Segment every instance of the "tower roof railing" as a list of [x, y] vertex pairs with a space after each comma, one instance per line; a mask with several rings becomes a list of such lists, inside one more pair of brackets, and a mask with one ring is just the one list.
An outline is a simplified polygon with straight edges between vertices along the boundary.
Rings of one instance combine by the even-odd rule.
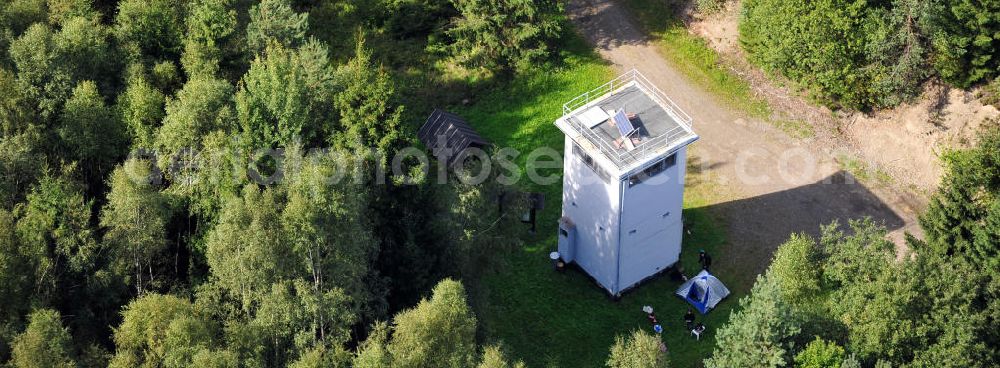
[[620, 88], [628, 85], [633, 82], [640, 88], [644, 90], [649, 96], [669, 113], [673, 114], [679, 123], [686, 126], [689, 130], [694, 128], [692, 127], [693, 119], [686, 113], [682, 109], [661, 90], [657, 87], [636, 69], [632, 69], [598, 87], [584, 93], [567, 102], [563, 106], [563, 114], [566, 115], [579, 108]]
[[[656, 86], [651, 83], [648, 79], [636, 70], [632, 69], [612, 80], [571, 100], [563, 105], [563, 111], [567, 121], [572, 128], [585, 137], [613, 163], [619, 170], [623, 170], [654, 155], [662, 153], [666, 149], [686, 136], [693, 136], [692, 118], [682, 110]], [[646, 138], [633, 149], [627, 150], [616, 148], [616, 144], [593, 130], [577, 117], [569, 115], [591, 103], [597, 101], [621, 89], [632, 85], [636, 86], [665, 111], [678, 125], [655, 136]]]

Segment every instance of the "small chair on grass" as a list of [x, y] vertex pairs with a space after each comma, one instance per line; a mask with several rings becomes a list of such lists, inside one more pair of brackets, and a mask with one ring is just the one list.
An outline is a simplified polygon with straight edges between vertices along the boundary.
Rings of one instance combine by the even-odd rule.
[[696, 340], [700, 341], [700, 335], [703, 334], [706, 329], [706, 328], [702, 323], [698, 323], [691, 331], [691, 334], [695, 336]]

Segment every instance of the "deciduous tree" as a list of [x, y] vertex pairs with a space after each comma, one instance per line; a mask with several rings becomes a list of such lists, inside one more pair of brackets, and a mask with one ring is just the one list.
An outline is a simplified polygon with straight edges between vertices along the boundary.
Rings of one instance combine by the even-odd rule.
[[30, 260], [35, 286], [35, 295], [42, 301], [62, 295], [63, 291], [57, 288], [63, 278], [69, 276], [73, 284], [80, 282], [77, 277], [94, 270], [99, 251], [99, 244], [95, 241], [93, 230], [89, 227], [93, 202], [84, 198], [81, 186], [69, 179], [68, 175], [56, 176], [50, 174], [43, 177], [27, 196], [27, 202], [17, 209], [18, 219], [16, 230], [25, 255]]
[[643, 368], [664, 368], [669, 366], [666, 353], [660, 351], [661, 340], [658, 336], [642, 330], [635, 330], [627, 337], [617, 336], [606, 365], [611, 368], [624, 368], [628, 367]]
[[156, 294], [146, 294], [130, 302], [122, 313], [122, 322], [114, 331], [114, 339], [116, 351], [108, 367], [113, 368], [142, 367], [158, 367], [162, 365], [169, 367], [187, 367], [198, 355], [200, 360], [225, 361], [225, 357], [207, 357], [215, 343], [215, 325], [210, 321], [204, 319], [201, 313], [188, 301], [175, 296]]
[[769, 268], [770, 275], [776, 278], [782, 292], [787, 300], [793, 303], [799, 302], [815, 296], [820, 292], [822, 271], [821, 255], [819, 247], [815, 240], [806, 234], [793, 234], [791, 238], [779, 247]]
[[841, 368], [844, 361], [845, 355], [844, 349], [835, 343], [826, 341], [816, 336], [816, 339], [805, 346], [806, 347], [795, 356], [795, 366], [805, 368]]
[[151, 149], [155, 146], [155, 133], [165, 116], [165, 105], [166, 99], [163, 93], [147, 81], [146, 77], [141, 74], [137, 74], [128, 79], [125, 91], [118, 96], [117, 107], [119, 117], [128, 131], [133, 147]]
[[72, 74], [72, 66], [67, 64], [60, 58], [58, 48], [54, 40], [54, 34], [47, 24], [35, 23], [10, 44], [11, 61], [16, 65], [19, 84], [26, 98], [32, 101], [33, 107], [45, 118], [53, 117], [60, 109], [63, 102], [68, 97], [75, 83]]
[[434, 287], [432, 297], [421, 301], [416, 307], [397, 314], [393, 321], [394, 329], [391, 341], [388, 345], [388, 350], [392, 356], [393, 366], [402, 368], [427, 366], [456, 368], [472, 366], [475, 359], [476, 346], [475, 341], [476, 320], [466, 303], [465, 289], [459, 282], [452, 280], [444, 280]]
[[173, 0], [125, 0], [118, 3], [118, 7], [114, 25], [114, 35], [127, 51], [128, 55], [135, 58], [147, 57], [153, 59], [175, 59], [180, 54], [185, 28], [185, 15], [186, 5], [183, 1]]
[[0, 140], [0, 208], [10, 209], [24, 200], [28, 191], [45, 169], [44, 164], [44, 156], [40, 151], [40, 138], [35, 130], [24, 133], [5, 137]]
[[232, 41], [232, 36], [237, 25], [237, 19], [234, 7], [233, 0], [200, 0], [192, 2], [187, 21], [187, 32], [184, 42], [184, 51], [181, 61], [184, 68], [190, 78], [209, 77], [216, 77], [220, 70], [220, 63], [226, 61], [228, 65], [232, 58], [241, 50], [235, 50], [240, 47]]
[[110, 192], [107, 197], [107, 202], [101, 212], [100, 224], [107, 229], [104, 240], [110, 251], [114, 253], [112, 257], [117, 273], [123, 276], [135, 287], [136, 295], [140, 295], [149, 288], [156, 279], [154, 272], [154, 261], [163, 259], [167, 238], [166, 227], [170, 212], [166, 199], [152, 183], [151, 172], [152, 162], [134, 159], [125, 162], [113, 171], [109, 180]]
[[170, 164], [183, 164], [189, 155], [197, 153], [202, 147], [202, 142], [208, 134], [216, 130], [227, 131], [234, 125], [235, 115], [232, 104], [232, 86], [224, 80], [205, 78], [199, 78], [188, 81], [175, 97], [166, 102], [166, 116], [162, 125], [156, 132], [156, 147], [158, 151], [158, 164], [168, 175], [172, 172]]
[[14, 368], [73, 368], [77, 366], [73, 359], [73, 351], [71, 337], [68, 330], [63, 326], [60, 314], [52, 310], [44, 309], [33, 312], [30, 317], [30, 322], [26, 330], [14, 339], [12, 355], [10, 365]]
[[66, 158], [79, 161], [87, 176], [91, 178], [95, 176], [102, 179], [102, 173], [111, 169], [113, 162], [122, 157], [127, 146], [124, 129], [112, 110], [104, 102], [103, 98], [99, 93], [95, 83], [88, 81], [84, 81], [77, 86], [63, 108], [58, 133], [61, 140], [61, 146], [68, 148]]
[[272, 46], [266, 54], [258, 56], [242, 80], [240, 91], [236, 95], [236, 109], [245, 145], [252, 149], [283, 147], [297, 141], [311, 146], [320, 140], [326, 124], [333, 119], [330, 102], [333, 98], [333, 71], [329, 64], [326, 48], [316, 42], [310, 42], [298, 50], [290, 50], [277, 46]]

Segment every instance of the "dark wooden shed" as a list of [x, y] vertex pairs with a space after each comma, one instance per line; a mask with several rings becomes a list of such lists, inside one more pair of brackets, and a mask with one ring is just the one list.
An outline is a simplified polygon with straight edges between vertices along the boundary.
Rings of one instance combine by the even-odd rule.
[[469, 147], [483, 148], [490, 144], [484, 139], [463, 119], [459, 116], [440, 109], [435, 109], [428, 118], [424, 125], [418, 130], [418, 138], [432, 153], [436, 158], [445, 160], [448, 167], [463, 162], [466, 151]]

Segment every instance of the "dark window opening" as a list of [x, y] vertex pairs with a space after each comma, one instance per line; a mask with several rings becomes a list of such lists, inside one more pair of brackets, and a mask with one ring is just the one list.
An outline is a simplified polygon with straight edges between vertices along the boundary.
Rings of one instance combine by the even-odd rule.
[[583, 163], [593, 171], [606, 183], [610, 182], [610, 174], [598, 165], [593, 158], [585, 152], [577, 144], [573, 144], [573, 153], [580, 158]]
[[673, 154], [648, 167], [639, 173], [636, 174], [629, 177], [629, 188], [659, 174], [676, 165], [676, 154]]

